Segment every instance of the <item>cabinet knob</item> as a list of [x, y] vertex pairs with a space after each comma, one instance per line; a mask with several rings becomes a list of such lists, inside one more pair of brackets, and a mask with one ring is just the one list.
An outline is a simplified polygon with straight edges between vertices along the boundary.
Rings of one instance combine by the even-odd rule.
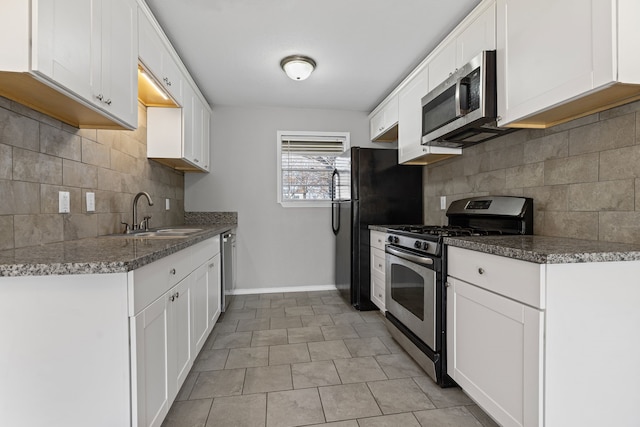
[[378, 267], [381, 268], [382, 268], [382, 264], [378, 264]]
[[103, 101], [104, 98], [102, 94], [98, 94], [96, 97], [98, 100]]
[[176, 270], [177, 269], [173, 268], [170, 270], [170, 274], [172, 275], [175, 275], [176, 274]]
[[447, 288], [452, 286], [451, 285], [449, 282], [448, 282], [446, 282], [445, 285]]
[[175, 299], [175, 295], [173, 295], [169, 298], [172, 303]]
[[194, 157], [194, 162], [199, 163], [199, 159], [195, 158]]
[[179, 298], [180, 295], [179, 292], [176, 292], [175, 296], [177, 300], [178, 297]]
[[105, 102], [106, 104], [110, 106], [112, 102], [112, 101], [111, 99], [107, 99]]
[[481, 275], [485, 273], [485, 270], [484, 269], [480, 267], [479, 269], [478, 267], [478, 273]]
[[209, 263], [209, 267], [212, 268], [215, 266], [215, 263], [211, 263], [210, 265]]

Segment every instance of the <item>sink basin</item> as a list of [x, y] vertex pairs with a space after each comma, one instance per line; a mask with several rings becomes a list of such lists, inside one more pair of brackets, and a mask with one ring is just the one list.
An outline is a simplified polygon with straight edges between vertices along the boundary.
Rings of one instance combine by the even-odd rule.
[[203, 230], [200, 228], [167, 228], [165, 229], [160, 229], [155, 232], [160, 233], [173, 233], [192, 234]]
[[183, 238], [203, 230], [199, 228], [165, 228], [167, 229], [162, 229], [146, 231], [139, 231], [127, 234], [122, 233], [103, 236], [106, 237], [129, 238], [132, 239], [143, 239], [147, 238], [156, 239]]

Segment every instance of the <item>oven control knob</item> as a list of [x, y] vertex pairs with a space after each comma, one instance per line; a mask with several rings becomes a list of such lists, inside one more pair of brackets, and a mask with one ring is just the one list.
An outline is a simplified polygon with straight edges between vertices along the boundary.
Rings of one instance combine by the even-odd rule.
[[423, 242], [422, 247], [423, 250], [427, 250], [429, 247], [429, 246], [428, 242]]
[[422, 244], [421, 241], [417, 240], [414, 244], [414, 246], [416, 249], [420, 249], [422, 248]]
[[396, 236], [394, 236], [393, 239], [393, 243], [398, 244], [399, 242], [399, 238]]
[[394, 237], [395, 236], [388, 236], [388, 238], [387, 239], [389, 243], [393, 243]]

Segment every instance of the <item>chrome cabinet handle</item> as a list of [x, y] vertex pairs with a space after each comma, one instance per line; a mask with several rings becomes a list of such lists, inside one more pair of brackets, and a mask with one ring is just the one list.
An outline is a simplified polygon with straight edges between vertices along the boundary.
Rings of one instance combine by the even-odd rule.
[[479, 269], [478, 267], [478, 272], [481, 276], [482, 275], [486, 272], [485, 271], [484, 269], [480, 267]]
[[175, 299], [175, 295], [173, 295], [169, 298], [172, 303]]
[[105, 102], [106, 104], [110, 106], [112, 102], [111, 99], [107, 99]]
[[178, 297], [179, 298], [180, 295], [179, 292], [176, 292], [175, 296], [177, 300]]
[[102, 94], [98, 94], [96, 97], [98, 100], [103, 101], [104, 98]]
[[172, 275], [175, 275], [176, 273], [176, 269], [174, 268], [172, 268], [169, 273]]

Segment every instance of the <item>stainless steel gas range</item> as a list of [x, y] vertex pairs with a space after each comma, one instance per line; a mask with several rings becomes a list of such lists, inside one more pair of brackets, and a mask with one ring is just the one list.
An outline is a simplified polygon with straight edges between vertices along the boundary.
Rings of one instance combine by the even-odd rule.
[[533, 200], [528, 198], [505, 196], [489, 196], [463, 199], [452, 202], [447, 212], [448, 226], [410, 225], [387, 228], [386, 261], [386, 313], [387, 327], [394, 338], [439, 385], [446, 387], [456, 384], [446, 373], [446, 249], [442, 238], [453, 236], [476, 236], [506, 234], [533, 234]]

